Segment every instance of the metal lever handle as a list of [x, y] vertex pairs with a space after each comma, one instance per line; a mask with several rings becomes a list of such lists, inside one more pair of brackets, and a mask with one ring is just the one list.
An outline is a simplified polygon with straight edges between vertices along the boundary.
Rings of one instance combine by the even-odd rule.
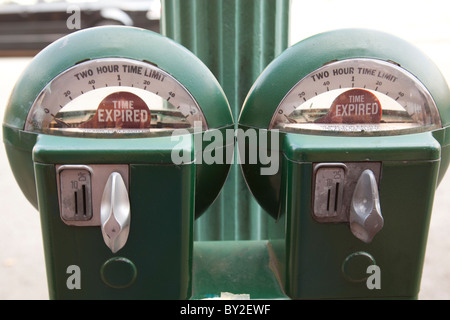
[[106, 244], [111, 250], [114, 253], [121, 249], [126, 243], [129, 234], [130, 220], [130, 204], [127, 189], [124, 181], [121, 175], [114, 171], [109, 177], [103, 192], [100, 211], [101, 227], [103, 237]]
[[349, 221], [350, 223], [350, 228], [355, 237], [366, 243], [370, 243], [375, 235], [383, 228], [384, 220], [381, 214], [378, 187], [374, 173], [368, 169], [362, 173], [357, 182], [353, 195], [351, 204]]

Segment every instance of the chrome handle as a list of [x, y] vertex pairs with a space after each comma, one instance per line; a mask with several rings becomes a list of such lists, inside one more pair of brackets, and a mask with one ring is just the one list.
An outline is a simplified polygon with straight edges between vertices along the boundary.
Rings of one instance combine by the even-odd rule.
[[366, 243], [370, 243], [378, 232], [383, 228], [384, 222], [381, 212], [378, 188], [375, 176], [371, 170], [367, 169], [362, 173], [357, 182], [353, 195], [351, 203], [349, 220], [350, 224], [350, 228], [355, 237]]
[[100, 212], [101, 228], [103, 237], [106, 244], [114, 254], [126, 244], [128, 238], [130, 225], [130, 205], [127, 188], [121, 175], [114, 171], [109, 177], [104, 189], [101, 202]]

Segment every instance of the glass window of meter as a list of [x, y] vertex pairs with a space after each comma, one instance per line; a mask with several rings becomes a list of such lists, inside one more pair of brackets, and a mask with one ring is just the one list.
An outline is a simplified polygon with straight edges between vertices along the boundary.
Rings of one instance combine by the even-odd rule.
[[[119, 130], [131, 132], [141, 130], [142, 132], [147, 131], [143, 129], [152, 129], [155, 131], [163, 131], [169, 129], [191, 128], [191, 126], [184, 116], [176, 107], [166, 100], [159, 96], [151, 92], [139, 88], [107, 87], [91, 91], [66, 104], [55, 116], [52, 120], [49, 126], [50, 129], [71, 130], [69, 129], [81, 128], [93, 130], [98, 129], [99, 132], [104, 132], [108, 129], [117, 131]], [[113, 125], [107, 126], [100, 124], [113, 122]], [[138, 101], [142, 104], [137, 109]]]
[[115, 138], [144, 137], [172, 135], [175, 129], [185, 129], [192, 132], [196, 121], [202, 122], [202, 129], [207, 130], [206, 121], [200, 108], [195, 100], [183, 85], [168, 73], [149, 63], [121, 58], [104, 58], [83, 62], [65, 71], [53, 79], [42, 91], [31, 108], [25, 126], [26, 131], [58, 135], [82, 137], [111, 137]]
[[360, 135], [389, 135], [428, 131], [441, 127], [439, 114], [436, 106], [429, 92], [413, 75], [394, 63], [372, 59], [350, 59], [329, 63], [309, 74], [297, 83], [284, 98], [278, 107], [271, 121], [270, 128], [276, 128], [288, 132], [303, 132]]

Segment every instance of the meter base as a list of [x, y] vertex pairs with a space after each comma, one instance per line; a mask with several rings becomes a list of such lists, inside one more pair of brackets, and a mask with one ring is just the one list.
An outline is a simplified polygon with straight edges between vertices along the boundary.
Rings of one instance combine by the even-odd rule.
[[[170, 137], [140, 139], [128, 139], [126, 153], [119, 150], [121, 141], [103, 140], [101, 146], [92, 139], [81, 139], [42, 135], [34, 149], [33, 156], [46, 266], [50, 299], [75, 299], [80, 300], [105, 299], [187, 299], [191, 298], [192, 282], [191, 273], [192, 251], [192, 227], [194, 216], [195, 166], [193, 162], [179, 165], [172, 165], [170, 158], [172, 150], [190, 150], [193, 142], [188, 138], [177, 146], [171, 145]], [[107, 186], [101, 186], [106, 181], [97, 178], [104, 172], [110, 172], [111, 168], [125, 168], [129, 177], [130, 211], [129, 235], [123, 247], [115, 253], [105, 242], [100, 225], [68, 225], [60, 216], [57, 181], [58, 171], [58, 164], [63, 164], [68, 168], [92, 168], [92, 187], [102, 191]], [[134, 162], [124, 166], [122, 157], [133, 157]], [[153, 149], [141, 147], [147, 144], [149, 139], [153, 142]], [[105, 159], [113, 159], [117, 163], [101, 163]], [[100, 215], [95, 208], [92, 220]], [[167, 149], [157, 148], [162, 145], [168, 145]], [[85, 148], [80, 152], [80, 144]], [[101, 187], [95, 186], [99, 182]]]
[[[320, 137], [301, 135], [287, 135], [285, 139], [285, 155], [282, 165], [286, 175], [281, 184], [285, 186], [281, 198], [281, 213], [279, 218], [271, 227], [269, 240], [274, 250], [284, 288], [287, 295], [294, 299], [415, 299], [419, 291], [429, 225], [440, 163], [440, 146], [430, 133], [421, 133], [413, 136], [395, 136], [387, 138], [364, 138], [364, 146], [359, 145], [359, 140], [345, 137], [347, 144], [342, 143], [341, 137]], [[357, 177], [362, 169], [347, 164], [359, 162], [364, 169], [373, 164], [373, 170], [381, 162], [379, 185], [379, 201], [385, 224], [370, 243], [356, 236], [351, 229], [351, 221], [317, 221], [312, 213], [315, 188], [311, 188], [314, 180], [314, 163], [332, 163], [331, 168], [339, 168], [335, 163], [345, 163], [347, 167], [346, 175], [349, 181], [353, 170]], [[354, 187], [349, 187], [352, 195]]]
[[274, 272], [275, 263], [270, 252], [268, 241], [260, 240], [252, 241], [200, 241], [194, 242], [193, 279], [193, 300], [204, 299], [216, 299], [225, 296], [238, 299], [289, 299], [289, 297], [284, 293], [277, 276], [277, 272]]

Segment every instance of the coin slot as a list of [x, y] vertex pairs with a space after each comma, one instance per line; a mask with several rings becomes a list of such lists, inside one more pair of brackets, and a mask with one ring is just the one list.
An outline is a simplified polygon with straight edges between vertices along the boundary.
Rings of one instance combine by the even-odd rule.
[[338, 202], [340, 189], [339, 188], [340, 184], [338, 183], [336, 183], [335, 195], [334, 204], [334, 211], [337, 212], [338, 210]]
[[87, 200], [86, 189], [86, 185], [82, 185], [82, 195], [83, 203], [82, 201], [83, 205], [83, 214], [86, 218], [87, 214]]
[[79, 214], [78, 213], [78, 192], [76, 191], [74, 192], [75, 204], [74, 202], [75, 206], [75, 215]]
[[327, 205], [327, 212], [329, 211], [330, 201], [331, 195], [331, 191], [332, 190], [328, 189]]
[[91, 173], [87, 166], [67, 166], [59, 172], [60, 186], [60, 205], [62, 218], [67, 221], [84, 221], [92, 219], [92, 205], [91, 182]]
[[323, 164], [316, 167], [314, 184], [313, 205], [313, 213], [316, 218], [321, 219], [327, 219], [331, 218], [333, 219], [339, 217], [342, 212], [344, 187], [346, 173], [346, 169], [345, 165], [338, 163], [333, 163], [329, 164]]

